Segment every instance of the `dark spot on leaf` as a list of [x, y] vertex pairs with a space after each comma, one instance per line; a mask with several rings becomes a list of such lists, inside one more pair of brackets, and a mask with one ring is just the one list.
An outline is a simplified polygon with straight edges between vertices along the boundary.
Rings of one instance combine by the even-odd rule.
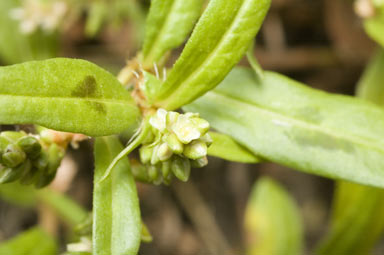
[[99, 102], [89, 101], [90, 104], [93, 109], [98, 112], [104, 115], [106, 114], [106, 108], [104, 104]]
[[95, 76], [87, 75], [82, 82], [81, 82], [77, 85], [75, 89], [72, 93], [72, 96], [79, 97], [91, 97], [96, 95], [97, 85], [97, 83], [94, 77]]
[[354, 147], [352, 143], [341, 138], [318, 132], [308, 132], [308, 130], [296, 130], [295, 132], [289, 133], [289, 137], [290, 137], [297, 143], [301, 146], [306, 147], [318, 147], [327, 150], [341, 150], [347, 153], [354, 153]]

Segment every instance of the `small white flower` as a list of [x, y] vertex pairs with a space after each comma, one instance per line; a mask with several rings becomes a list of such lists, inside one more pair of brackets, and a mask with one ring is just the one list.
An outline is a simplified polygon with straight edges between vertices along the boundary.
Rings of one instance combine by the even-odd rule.
[[193, 123], [190, 118], [189, 118], [185, 115], [180, 115], [176, 122], [172, 127], [172, 131], [176, 134], [177, 137], [182, 143], [187, 144], [191, 142], [193, 140], [198, 139], [201, 135], [201, 134], [198, 129], [197, 129]]
[[167, 111], [163, 109], [158, 109], [155, 115], [150, 118], [149, 122], [151, 126], [155, 128], [161, 132], [164, 132], [166, 128], [166, 121]]

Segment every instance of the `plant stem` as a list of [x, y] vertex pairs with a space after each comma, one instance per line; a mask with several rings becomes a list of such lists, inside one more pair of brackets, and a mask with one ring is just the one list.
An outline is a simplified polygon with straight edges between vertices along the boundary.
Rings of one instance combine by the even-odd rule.
[[149, 129], [149, 125], [148, 121], [144, 120], [142, 125], [138, 131], [138, 133], [137, 137], [132, 140], [127, 147], [118, 154], [113, 160], [102, 177], [99, 182], [100, 183], [106, 179], [108, 177], [112, 170], [120, 160], [126, 156], [130, 153], [142, 143], [143, 139], [145, 139]]
[[248, 50], [246, 54], [248, 61], [252, 68], [254, 70], [257, 77], [260, 82], [264, 77], [263, 69], [262, 68], [258, 62], [254, 55], [254, 42], [252, 42], [252, 43]]

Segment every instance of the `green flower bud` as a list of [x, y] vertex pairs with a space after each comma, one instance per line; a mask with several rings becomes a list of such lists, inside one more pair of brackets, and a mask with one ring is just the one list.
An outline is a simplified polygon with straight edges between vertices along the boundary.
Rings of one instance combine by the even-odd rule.
[[212, 144], [213, 140], [209, 134], [210, 133], [206, 133], [205, 135], [200, 138], [200, 140], [204, 142], [204, 144], [205, 142], [208, 148], [211, 144]]
[[140, 159], [143, 164], [147, 164], [151, 160], [153, 152], [153, 147], [152, 147], [148, 145], [144, 145], [139, 148]]
[[155, 145], [157, 146], [154, 146], [152, 155], [151, 159], [150, 164], [154, 165], [160, 162], [160, 158], [158, 157], [158, 153], [159, 145]]
[[41, 173], [35, 184], [36, 189], [37, 188], [42, 188], [48, 185], [55, 178], [57, 171], [58, 168], [64, 155], [63, 151], [58, 145], [54, 144], [52, 144], [46, 152], [47, 154], [48, 164], [44, 171], [38, 171]]
[[6, 167], [10, 167], [13, 168], [19, 165], [23, 162], [24, 162], [26, 158], [26, 154], [22, 151], [20, 147], [14, 144], [9, 144], [6, 148], [6, 149], [2, 156], [2, 162]]
[[161, 170], [159, 165], [149, 165], [147, 169], [148, 169], [148, 173], [149, 179], [153, 184], [157, 185], [161, 184], [162, 180], [162, 177], [160, 173]]
[[157, 151], [157, 157], [158, 157], [160, 161], [165, 161], [169, 159], [172, 155], [173, 153], [172, 151], [167, 144], [168, 143], [163, 143], [159, 145]]
[[11, 143], [10, 140], [2, 136], [0, 136], [0, 157], [5, 151], [7, 146]]
[[186, 145], [184, 150], [183, 153], [187, 158], [193, 159], [195, 160], [203, 157], [207, 155], [207, 144], [200, 140], [194, 140], [196, 141], [192, 141], [190, 144]]
[[172, 151], [172, 152], [176, 154], [180, 154], [183, 152], [184, 146], [178, 139], [176, 135], [173, 133], [169, 133], [168, 135], [164, 136], [164, 140]]
[[192, 160], [191, 163], [192, 167], [197, 168], [201, 168], [207, 165], [208, 163], [208, 161], [207, 157], [203, 157], [195, 160]]
[[180, 113], [171, 111], [167, 113], [166, 119], [166, 123], [167, 129], [168, 127], [171, 131], [171, 127], [176, 123], [178, 118], [180, 115]]
[[17, 141], [17, 145], [26, 153], [29, 158], [34, 159], [35, 159], [40, 155], [42, 147], [41, 146], [39, 142], [35, 137], [30, 136], [26, 136], [21, 138]]
[[191, 118], [192, 122], [200, 133], [203, 135], [207, 133], [210, 127], [210, 126], [209, 122], [203, 119], [199, 118]]
[[19, 179], [25, 174], [30, 171], [31, 167], [32, 166], [30, 161], [28, 160], [26, 161], [17, 167], [14, 168], [6, 167], [0, 170], [0, 183], [7, 183], [15, 181]]
[[171, 168], [174, 175], [180, 180], [184, 182], [185, 182], [188, 180], [190, 173], [191, 168], [189, 160], [186, 158], [184, 158], [177, 156], [173, 158], [171, 164]]
[[167, 185], [169, 185], [170, 184], [172, 179], [171, 167], [171, 163], [169, 160], [162, 163], [161, 172], [162, 172], [163, 182]]
[[131, 170], [134, 177], [137, 181], [143, 182], [147, 183], [150, 182], [148, 174], [147, 169], [144, 165], [138, 162], [131, 162]]
[[29, 171], [24, 173], [20, 180], [20, 183], [24, 185], [28, 185], [32, 184], [36, 181], [37, 177], [38, 170], [32, 163], [32, 166]]
[[172, 130], [176, 135], [179, 141], [183, 143], [183, 144], [187, 144], [191, 142], [193, 140], [200, 138], [201, 134], [199, 131], [192, 122], [190, 118], [189, 118], [184, 115], [180, 115], [176, 123], [172, 126]]

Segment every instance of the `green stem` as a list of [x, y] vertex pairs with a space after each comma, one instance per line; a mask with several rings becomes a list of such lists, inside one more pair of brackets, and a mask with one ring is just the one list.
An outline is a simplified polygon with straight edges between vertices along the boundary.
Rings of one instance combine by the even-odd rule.
[[120, 160], [126, 156], [139, 146], [145, 138], [147, 134], [149, 129], [149, 125], [148, 121], [143, 121], [142, 125], [138, 131], [138, 135], [133, 141], [129, 143], [129, 145], [116, 156], [111, 163], [102, 177], [99, 182], [100, 183], [106, 179], [108, 177], [112, 170]]
[[259, 63], [258, 62], [254, 55], [254, 41], [253, 41], [246, 54], [248, 61], [251, 66], [255, 72], [256, 75], [259, 81], [263, 80], [264, 76], [263, 70]]

